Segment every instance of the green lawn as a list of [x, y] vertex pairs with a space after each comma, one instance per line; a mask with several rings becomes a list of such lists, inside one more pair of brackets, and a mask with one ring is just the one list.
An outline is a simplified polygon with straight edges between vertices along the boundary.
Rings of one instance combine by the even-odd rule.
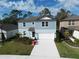
[[34, 47], [30, 44], [25, 44], [21, 42], [15, 41], [11, 40], [13, 41], [5, 42], [5, 44], [1, 47], [0, 48], [0, 52], [1, 56], [2, 54], [15, 55], [30, 55], [31, 52], [33, 48]]
[[61, 57], [74, 58], [78, 58], [79, 59], [79, 49], [75, 48], [72, 48], [66, 45], [65, 42], [59, 42], [61, 43], [56, 42], [56, 45], [57, 47]]

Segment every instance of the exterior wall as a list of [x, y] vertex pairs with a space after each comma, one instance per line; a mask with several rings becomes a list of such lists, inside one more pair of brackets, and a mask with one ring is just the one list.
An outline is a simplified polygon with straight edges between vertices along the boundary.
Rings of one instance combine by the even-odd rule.
[[[29, 30], [30, 27], [34, 27], [33, 22], [25, 22], [26, 26], [24, 28], [23, 23], [24, 22], [20, 22], [19, 24], [18, 22], [18, 31], [21, 35], [21, 37], [27, 37], [34, 38], [32, 36], [32, 32], [30, 31]], [[26, 34], [25, 36], [23, 32], [24, 32], [25, 30]]]
[[60, 22], [60, 30], [61, 28], [61, 27], [70, 28], [79, 30], [79, 21], [74, 21], [74, 25], [69, 25], [69, 21], [64, 21]]
[[24, 28], [23, 23], [24, 22], [19, 22], [18, 24], [18, 28], [21, 29], [27, 29], [34, 26], [33, 23], [34, 22], [25, 22], [26, 26]]
[[69, 24], [68, 26], [68, 21], [64, 21], [60, 22], [60, 30], [61, 28], [61, 27], [65, 27], [68, 28]]
[[[31, 33], [32, 32], [28, 31], [28, 29], [18, 29], [18, 30], [22, 37], [26, 37], [27, 35], [27, 37], [31, 37]], [[25, 30], [26, 35], [24, 35], [23, 31], [24, 32]]]
[[[25, 36], [32, 38], [34, 38], [32, 36], [32, 32], [27, 30], [31, 27], [34, 27], [35, 28], [35, 32], [36, 34], [35, 35], [37, 39], [38, 33], [52, 33], [56, 31], [56, 21], [48, 21], [48, 25], [46, 28], [46, 26], [42, 27], [42, 23], [43, 21], [37, 21], [36, 23], [35, 21], [33, 25], [33, 22], [25, 22], [26, 26], [23, 26], [23, 22], [19, 22], [18, 25], [18, 30], [20, 34], [21, 32], [22, 36], [23, 37], [27, 37]], [[26, 35], [23, 34], [24, 30], [26, 33]], [[45, 21], [44, 21], [44, 22], [45, 22]], [[46, 21], [46, 22], [47, 22], [47, 21]]]
[[[16, 35], [16, 33], [18, 33], [18, 30], [6, 31], [0, 29], [0, 39], [2, 39], [2, 37], [1, 37], [1, 32], [3, 32], [6, 39], [10, 38]], [[2, 41], [0, 40], [0, 41]]]
[[7, 31], [7, 38], [10, 38], [16, 35], [17, 32], [18, 34], [18, 30], [17, 29], [15, 30]]
[[[46, 22], [48, 22], [48, 26], [42, 26], [42, 23], [43, 21], [40, 22], [35, 22], [35, 31], [36, 31], [36, 33], [51, 33], [51, 32], [55, 32], [56, 29], [56, 21], [46, 21]], [[45, 21], [44, 22], [45, 22]]]

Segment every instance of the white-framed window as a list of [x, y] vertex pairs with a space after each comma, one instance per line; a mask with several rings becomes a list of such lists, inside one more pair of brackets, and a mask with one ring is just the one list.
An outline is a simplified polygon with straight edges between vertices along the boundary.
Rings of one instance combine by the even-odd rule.
[[71, 21], [69, 21], [68, 25], [71, 25]]
[[69, 21], [68, 25], [75, 25], [75, 21]]
[[42, 26], [44, 26], [44, 22], [42, 22]]
[[75, 21], [72, 21], [72, 25], [75, 25]]
[[48, 26], [48, 22], [46, 22], [46, 26]]
[[42, 26], [44, 27], [45, 25], [47, 27], [48, 26], [48, 22], [42, 22]]
[[26, 25], [26, 23], [24, 21], [23, 24], [24, 28]]

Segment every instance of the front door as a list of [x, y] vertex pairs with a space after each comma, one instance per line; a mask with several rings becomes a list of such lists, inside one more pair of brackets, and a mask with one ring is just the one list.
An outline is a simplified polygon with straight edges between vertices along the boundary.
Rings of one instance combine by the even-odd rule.
[[35, 37], [35, 32], [32, 32], [32, 37]]

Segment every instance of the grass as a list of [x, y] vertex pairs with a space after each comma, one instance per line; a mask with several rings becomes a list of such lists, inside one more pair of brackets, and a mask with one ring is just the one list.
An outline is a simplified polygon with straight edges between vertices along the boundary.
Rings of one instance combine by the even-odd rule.
[[79, 39], [77, 43], [76, 39], [73, 43], [71, 40], [65, 40], [65, 42], [74, 47], [79, 47]]
[[66, 45], [65, 42], [59, 42], [61, 43], [57, 42], [56, 41], [56, 45], [61, 57], [71, 58], [75, 58], [79, 59], [79, 49], [77, 48], [72, 48]]
[[24, 44], [24, 43], [13, 40], [11, 41], [5, 42], [4, 46], [3, 44], [1, 48], [0, 46], [0, 54], [3, 55], [7, 55], [5, 54], [10, 55], [30, 55], [31, 52], [33, 48], [34, 47], [30, 44]]

